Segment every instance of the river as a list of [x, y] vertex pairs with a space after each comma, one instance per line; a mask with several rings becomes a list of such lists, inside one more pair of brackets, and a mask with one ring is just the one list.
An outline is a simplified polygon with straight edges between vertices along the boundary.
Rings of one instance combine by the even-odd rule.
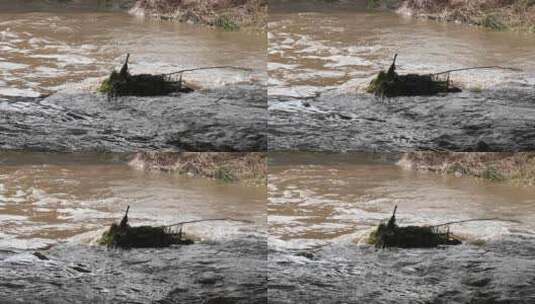
[[[532, 51], [535, 47], [535, 36], [525, 33], [499, 32], [458, 24], [437, 22], [406, 17], [393, 12], [367, 9], [367, 1], [342, 1], [338, 4], [298, 1], [286, 2], [276, 1], [271, 7], [268, 38], [269, 42], [268, 54], [270, 127], [269, 144], [272, 150], [304, 149], [330, 151], [337, 150], [380, 151], [407, 151], [417, 149], [444, 149], [458, 151], [484, 150], [497, 151], [533, 149], [535, 135], [531, 118], [535, 113], [535, 56]], [[463, 88], [463, 92], [444, 96], [424, 97], [404, 97], [380, 100], [365, 92], [366, 87], [380, 70], [388, 68], [395, 53], [398, 53], [398, 73], [430, 73], [459, 68], [478, 66], [500, 66], [522, 69], [518, 71], [498, 69], [464, 71], [451, 74], [451, 80]]]
[[[392, 154], [374, 154], [272, 153], [270, 159], [268, 218], [269, 230], [268, 255], [269, 293], [270, 303], [314, 302], [319, 303], [532, 303], [535, 299], [535, 200], [535, 190], [531, 187], [523, 187], [477, 180], [469, 177], [441, 176], [407, 170], [396, 164], [399, 156]], [[400, 225], [436, 224], [472, 218], [501, 218], [498, 220], [451, 225], [451, 231], [463, 239], [463, 245], [432, 249], [396, 249], [378, 250], [367, 244], [367, 236], [379, 222], [390, 217], [395, 205], [399, 206], [396, 219]]]
[[[66, 8], [29, 2], [24, 5], [2, 3], [0, 14], [0, 121], [4, 127], [0, 140], [3, 148], [54, 151], [105, 151], [122, 152], [159, 149], [176, 150], [265, 150], [267, 143], [265, 132], [267, 116], [265, 83], [266, 79], [265, 34], [249, 31], [231, 32], [195, 25], [136, 17], [119, 10], [105, 10], [89, 4], [97, 1], [82, 1], [79, 5]], [[130, 68], [132, 73], [164, 73], [191, 68], [217, 66], [233, 66], [251, 69], [250, 71], [230, 69], [203, 70], [184, 74], [184, 80], [199, 89], [195, 93], [161, 97], [124, 98], [111, 102], [101, 95], [93, 93], [102, 79], [113, 69], [119, 69], [127, 53], [131, 53]], [[58, 143], [58, 138], [64, 138], [73, 145]]]
[[[0, 295], [4, 303], [266, 303], [266, 242], [265, 187], [223, 183], [205, 179], [158, 172], [145, 172], [129, 165], [130, 154], [73, 153], [69, 154], [4, 152], [0, 156]], [[129, 220], [131, 225], [161, 225], [190, 220], [223, 217], [251, 221], [251, 223], [223, 221], [192, 224], [185, 227], [185, 232], [197, 241], [194, 245], [157, 249], [112, 250], [96, 245], [96, 241], [109, 224], [120, 219], [127, 205], [131, 206]], [[41, 260], [32, 254], [36, 249], [50, 259]]]

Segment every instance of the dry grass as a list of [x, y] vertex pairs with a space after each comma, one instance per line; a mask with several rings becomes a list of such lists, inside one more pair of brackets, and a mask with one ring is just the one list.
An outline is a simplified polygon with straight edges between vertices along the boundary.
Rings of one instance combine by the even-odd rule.
[[503, 30], [508, 29], [535, 32], [535, 0], [369, 0], [372, 5], [387, 3], [389, 7], [397, 7], [399, 12], [406, 14], [443, 21], [450, 21], [481, 26], [497, 30]]
[[243, 27], [265, 28], [267, 17], [267, 0], [138, 0], [131, 12], [135, 14], [164, 19], [168, 19], [177, 20], [183, 22], [198, 23], [220, 27], [226, 30], [236, 30]]
[[147, 152], [145, 153], [138, 153], [130, 163], [133, 166], [146, 170], [151, 170], [164, 171], [181, 174], [205, 177], [220, 180], [226, 182], [242, 182], [258, 184], [265, 184], [267, 173], [266, 153], [254, 152], [249, 153], [243, 152], [188, 152], [176, 153], [154, 152]]
[[535, 152], [507, 153], [464, 153], [446, 152], [442, 153], [434, 152], [414, 152], [404, 154], [399, 164], [405, 167], [420, 171], [428, 171], [440, 174], [451, 174], [459, 176], [472, 176], [492, 181], [500, 182], [508, 182], [525, 185], [535, 185]]

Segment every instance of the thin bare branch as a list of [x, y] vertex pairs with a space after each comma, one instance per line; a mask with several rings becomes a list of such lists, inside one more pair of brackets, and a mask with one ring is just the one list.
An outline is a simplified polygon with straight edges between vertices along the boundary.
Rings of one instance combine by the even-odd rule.
[[472, 219], [455, 221], [444, 223], [436, 225], [428, 226], [431, 227], [435, 227], [446, 226], [448, 225], [462, 223], [480, 221], [504, 221], [509, 222], [520, 223], [519, 221], [506, 219], [494, 218], [482, 218], [478, 219]]
[[242, 220], [227, 218], [215, 218], [213, 219], [206, 219], [196, 220], [186, 221], [168, 225], [164, 225], [163, 227], [169, 227], [180, 226], [186, 224], [202, 222], [211, 221], [231, 221], [249, 223], [254, 223], [251, 221], [246, 220]]
[[523, 70], [516, 68], [509, 67], [495, 66], [484, 66], [480, 67], [474, 67], [455, 69], [449, 70], [436, 73], [428, 74], [434, 76], [451, 73], [451, 72], [455, 72], [468, 70], [485, 69], [497, 69], [510, 70], [518, 72], [520, 72]]
[[214, 66], [210, 67], [204, 67], [187, 69], [181, 70], [174, 72], [163, 74], [163, 75], [167, 76], [171, 75], [180, 74], [186, 72], [201, 70], [214, 69], [234, 69], [248, 71], [252, 71], [252, 69], [248, 68], [239, 67], [231, 66]]

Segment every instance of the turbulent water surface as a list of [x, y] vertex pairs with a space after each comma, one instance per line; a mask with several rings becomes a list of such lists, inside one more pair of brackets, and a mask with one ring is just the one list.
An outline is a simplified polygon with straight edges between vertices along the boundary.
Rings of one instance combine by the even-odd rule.
[[[41, 150], [98, 150], [115, 151], [164, 148], [175, 150], [193, 149], [228, 150], [265, 150], [267, 145], [266, 133], [267, 109], [265, 86], [265, 36], [258, 33], [230, 32], [193, 25], [143, 19], [118, 11], [97, 10], [95, 5], [89, 7], [90, 1], [84, 1], [79, 8], [60, 9], [49, 6], [24, 6], [2, 3], [0, 14], [0, 117], [0, 124], [9, 126], [1, 132], [0, 145], [4, 148], [25, 148]], [[113, 103], [107, 102], [105, 97], [94, 93], [99, 83], [111, 70], [120, 68], [127, 52], [131, 54], [129, 67], [132, 73], [164, 73], [191, 68], [217, 66], [243, 67], [251, 70], [222, 69], [206, 70], [184, 73], [184, 80], [201, 89], [193, 94], [167, 97], [141, 98], [120, 98]], [[43, 100], [40, 96], [49, 94], [53, 96]], [[71, 146], [57, 140], [64, 138]]]
[[250, 85], [236, 85], [227, 87], [163, 97], [122, 97], [115, 100], [109, 100], [104, 96], [89, 93], [79, 94], [59, 93], [46, 98], [18, 98], [0, 102], [0, 148], [9, 149], [44, 151], [110, 151], [117, 152], [147, 150], [194, 151], [263, 151], [267, 149], [267, 135], [266, 91], [261, 87]]
[[[265, 188], [235, 184], [225, 184], [199, 178], [182, 177], [169, 174], [139, 171], [127, 165], [131, 155], [85, 154], [58, 155], [52, 154], [4, 153], [0, 157], [0, 294], [3, 303], [253, 303], [266, 303]], [[194, 245], [157, 249], [109, 250], [96, 245], [96, 241], [107, 225], [120, 219], [127, 205], [131, 206], [129, 220], [131, 225], [151, 224], [156, 225], [168, 224], [188, 220], [226, 217], [252, 223], [223, 221], [192, 224], [185, 227], [185, 232], [198, 241]], [[32, 254], [36, 249], [50, 260], [42, 260]]]
[[[315, 154], [296, 153], [274, 155], [270, 162], [268, 216], [269, 230], [268, 254], [269, 298], [271, 303], [313, 302], [318, 303], [532, 303], [535, 299], [535, 200], [535, 190], [503, 184], [478, 181], [471, 178], [444, 177], [408, 171], [395, 164], [396, 155], [338, 154]], [[501, 218], [498, 220], [451, 225], [451, 231], [463, 239], [463, 245], [435, 249], [377, 250], [366, 243], [368, 235], [377, 224], [390, 216], [396, 204], [398, 208], [397, 219], [399, 225], [434, 224], [472, 218]]]
[[[269, 42], [269, 70], [270, 148], [285, 150], [295, 148], [318, 150], [330, 150], [334, 149], [371, 151], [393, 151], [434, 148], [456, 150], [531, 150], [535, 146], [532, 117], [535, 113], [535, 56], [532, 51], [535, 46], [535, 37], [529, 34], [498, 32], [468, 26], [413, 19], [389, 12], [368, 10], [365, 1], [352, 1], [348, 4], [330, 5], [299, 1], [271, 6], [268, 38]], [[464, 71], [451, 74], [452, 81], [463, 88], [463, 92], [444, 96], [399, 98], [380, 100], [364, 92], [366, 87], [377, 72], [389, 66], [395, 53], [398, 53], [398, 73], [430, 73], [459, 68], [479, 66], [501, 66], [515, 68], [522, 71], [497, 69]]]

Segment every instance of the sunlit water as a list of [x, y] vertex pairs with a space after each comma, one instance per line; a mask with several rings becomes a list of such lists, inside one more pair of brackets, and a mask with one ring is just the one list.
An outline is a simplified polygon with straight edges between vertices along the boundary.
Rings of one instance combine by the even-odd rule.
[[[5, 153], [0, 156], [0, 273], [0, 295], [5, 303], [56, 303], [57, 297], [78, 303], [121, 303], [131, 301], [138, 303], [149, 303], [160, 300], [164, 303], [192, 303], [217, 299], [247, 303], [249, 298], [255, 303], [266, 303], [265, 262], [266, 258], [265, 213], [266, 191], [264, 187], [222, 183], [201, 178], [177, 176], [173, 174], [141, 171], [127, 165], [131, 155], [123, 154], [51, 154]], [[161, 225], [190, 220], [216, 218], [230, 218], [249, 222], [216, 221], [188, 225], [184, 231], [198, 241], [195, 245], [160, 249], [109, 250], [96, 245], [96, 240], [111, 223], [120, 220], [127, 205], [130, 205], [129, 221], [131, 225]], [[30, 253], [39, 250], [51, 259], [43, 262]], [[77, 264], [88, 272], [74, 269]]]
[[[393, 151], [427, 148], [458, 150], [471, 150], [480, 140], [488, 144], [490, 150], [506, 150], [507, 146], [517, 150], [531, 149], [534, 145], [531, 118], [535, 113], [533, 104], [535, 83], [535, 35], [509, 32], [495, 32], [475, 27], [407, 18], [391, 12], [368, 10], [365, 1], [352, 1], [348, 4], [325, 4], [297, 2], [274, 4], [270, 15], [268, 61], [271, 126], [270, 146], [274, 149], [288, 149], [295, 147], [319, 150], [332, 150], [335, 144], [343, 149], [368, 151], [372, 150]], [[479, 66], [500, 66], [522, 69], [518, 71], [498, 69], [464, 71], [451, 74], [452, 81], [463, 88], [464, 92], [447, 96], [399, 98], [380, 100], [364, 92], [370, 80], [381, 70], [389, 66], [395, 53], [399, 54], [397, 63], [398, 73], [430, 73], [459, 68]], [[317, 131], [322, 130], [324, 137]]]
[[[269, 300], [274, 303], [314, 302], [321, 303], [476, 303], [531, 303], [535, 298], [534, 252], [535, 246], [535, 189], [481, 181], [468, 178], [446, 177], [408, 171], [395, 164], [396, 155], [341, 154], [274, 154], [270, 164], [268, 218], [269, 228]], [[451, 225], [451, 231], [463, 239], [463, 245], [436, 249], [399, 249], [377, 250], [366, 243], [368, 235], [379, 222], [389, 218], [396, 204], [398, 208], [397, 219], [399, 225], [414, 225], [435, 224], [473, 218], [498, 218], [502, 220]]]

